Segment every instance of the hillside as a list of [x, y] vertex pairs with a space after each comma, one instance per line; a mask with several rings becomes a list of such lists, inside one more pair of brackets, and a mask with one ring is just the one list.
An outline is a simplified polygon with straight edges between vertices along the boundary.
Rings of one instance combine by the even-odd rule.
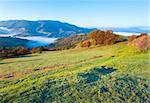
[[87, 33], [93, 30], [93, 29], [84, 28], [80, 27], [67, 23], [57, 21], [47, 20], [30, 21], [26, 20], [9, 20], [7, 21], [0, 21], [0, 27], [1, 27], [5, 28], [4, 27], [9, 30], [14, 34], [16, 34], [16, 36], [46, 36], [56, 38], [61, 38], [66, 37], [80, 33]]
[[0, 47], [11, 47], [22, 46], [26, 46], [27, 44], [28, 42], [29, 44], [29, 41], [24, 39], [15, 38], [9, 37], [0, 37]]
[[88, 35], [82, 34], [77, 34], [79, 35], [74, 35], [66, 38], [62, 38], [58, 39], [53, 43], [48, 46], [52, 49], [64, 49], [75, 48], [78, 44], [87, 39], [88, 39], [87, 36]]
[[2, 28], [0, 28], [0, 34], [7, 34], [10, 33], [6, 30]]
[[40, 103], [55, 102], [59, 103], [61, 102], [66, 103], [79, 102], [83, 103], [84, 102], [109, 102], [109, 103], [113, 102], [118, 103], [130, 102], [135, 103], [139, 102], [146, 103], [150, 102], [150, 81], [149, 58], [150, 52], [140, 52], [135, 48], [131, 46], [127, 46], [127, 42], [123, 42], [112, 45], [99, 47], [82, 48], [65, 50], [62, 51], [44, 52], [41, 54], [35, 54], [27, 55], [24, 57], [6, 59], [0, 60], [0, 95], [1, 93], [0, 99], [1, 103], [12, 102], [17, 102], [28, 103], [33, 102]]

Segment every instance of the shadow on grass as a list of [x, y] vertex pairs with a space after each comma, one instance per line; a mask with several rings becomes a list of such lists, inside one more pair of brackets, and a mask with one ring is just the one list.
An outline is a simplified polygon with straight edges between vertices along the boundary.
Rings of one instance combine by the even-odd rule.
[[116, 69], [110, 68], [103, 66], [101, 67], [92, 69], [91, 71], [84, 73], [80, 73], [78, 74], [79, 78], [80, 80], [81, 78], [80, 82], [86, 83], [90, 83], [95, 82], [99, 80], [100, 80], [102, 75], [106, 75], [111, 73], [115, 71], [116, 71]]
[[116, 71], [116, 69], [103, 66], [99, 68], [97, 68], [94, 70], [102, 75], [106, 75], [111, 73], [115, 71]]
[[98, 81], [100, 78], [99, 76], [94, 73], [80, 73], [77, 75], [83, 78], [84, 79], [79, 82], [81, 82], [90, 83]]

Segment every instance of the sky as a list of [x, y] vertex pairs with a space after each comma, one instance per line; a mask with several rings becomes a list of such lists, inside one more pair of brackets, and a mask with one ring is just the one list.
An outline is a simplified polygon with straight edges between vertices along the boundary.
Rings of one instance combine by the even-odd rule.
[[150, 1], [148, 0], [0, 0], [0, 20], [52, 20], [56, 20], [73, 24], [84, 27], [123, 27], [142, 26], [150, 26], [150, 20], [147, 19], [150, 18]]

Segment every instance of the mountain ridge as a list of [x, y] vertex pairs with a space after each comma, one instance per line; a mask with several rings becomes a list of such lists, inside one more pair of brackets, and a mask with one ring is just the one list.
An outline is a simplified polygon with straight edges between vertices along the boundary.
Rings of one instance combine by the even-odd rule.
[[81, 33], [88, 33], [93, 30], [95, 29], [90, 29], [82, 27], [79, 27], [75, 25], [64, 22], [49, 20], [39, 20], [35, 21], [23, 20], [7, 20], [9, 21], [5, 20], [7, 21], [0, 21], [0, 27], [4, 27], [10, 29], [11, 29], [15, 32], [21, 31], [18, 33], [16, 33], [16, 36], [41, 36], [54, 37], [61, 38], [70, 36]]

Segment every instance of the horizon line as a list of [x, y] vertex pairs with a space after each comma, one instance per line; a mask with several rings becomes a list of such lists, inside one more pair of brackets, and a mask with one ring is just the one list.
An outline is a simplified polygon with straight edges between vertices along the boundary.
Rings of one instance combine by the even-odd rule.
[[76, 24], [64, 21], [53, 19], [34, 19], [36, 20], [30, 19], [6, 19], [4, 20], [0, 20], [1, 21], [55, 21], [63, 23], [66, 23], [80, 27], [89, 28], [124, 28], [137, 27], [149, 27], [150, 29], [150, 25], [142, 25], [128, 26], [124, 26], [126, 25], [122, 26], [124, 25], [120, 26], [83, 26]]

